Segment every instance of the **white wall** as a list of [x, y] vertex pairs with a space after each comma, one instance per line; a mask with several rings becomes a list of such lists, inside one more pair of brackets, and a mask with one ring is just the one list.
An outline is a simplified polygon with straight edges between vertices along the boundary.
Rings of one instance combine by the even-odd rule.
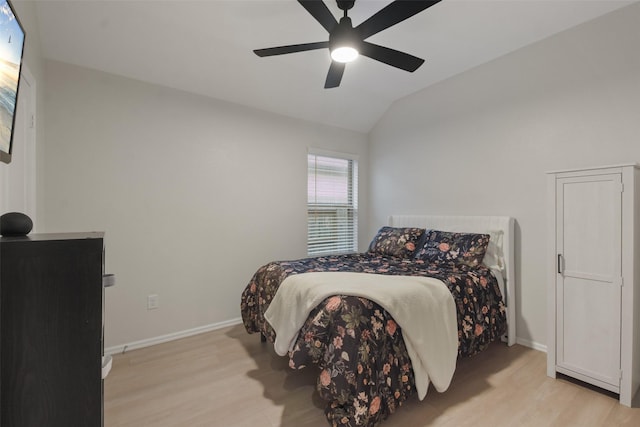
[[392, 213], [466, 214], [473, 215], [495, 214], [514, 216], [517, 222], [516, 260], [518, 269], [518, 337], [522, 343], [546, 345], [546, 202], [545, 171], [640, 161], [640, 4], [635, 4], [491, 62], [417, 93], [394, 104], [370, 134], [370, 233]]
[[[299, 121], [71, 65], [49, 61], [45, 63], [46, 89], [45, 95], [47, 144], [44, 149], [43, 190], [39, 203], [43, 211], [43, 232], [100, 230], [106, 232], [106, 268], [117, 276], [117, 286], [106, 291], [106, 347], [115, 346], [240, 318], [240, 294], [257, 268], [270, 260], [306, 257], [306, 156], [308, 146], [359, 154], [362, 178], [367, 175], [368, 152], [365, 135]], [[363, 186], [361, 228], [366, 230], [366, 179], [360, 179]], [[146, 306], [148, 294], [159, 294], [160, 309], [147, 311]]]

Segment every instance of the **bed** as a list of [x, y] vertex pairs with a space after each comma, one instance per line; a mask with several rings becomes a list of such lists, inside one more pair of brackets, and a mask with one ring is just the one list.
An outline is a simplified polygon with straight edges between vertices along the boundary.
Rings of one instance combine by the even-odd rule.
[[501, 339], [511, 346], [515, 343], [514, 219], [508, 217], [393, 215], [386, 226], [380, 228], [366, 252], [268, 263], [257, 270], [241, 295], [241, 311], [245, 329], [250, 333], [258, 333], [275, 345], [276, 353], [289, 356], [289, 365], [293, 370], [313, 366], [318, 370], [317, 387], [320, 397], [326, 401], [325, 415], [331, 426], [376, 426], [416, 393], [423, 400], [430, 385], [438, 391], [446, 391], [458, 358], [472, 356], [484, 350], [494, 341]]

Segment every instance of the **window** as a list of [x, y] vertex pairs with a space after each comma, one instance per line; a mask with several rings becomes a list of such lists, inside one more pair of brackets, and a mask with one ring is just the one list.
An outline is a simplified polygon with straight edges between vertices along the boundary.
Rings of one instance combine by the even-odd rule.
[[354, 252], [358, 250], [357, 239], [357, 160], [346, 155], [329, 155], [310, 153], [308, 157], [308, 202], [307, 206], [308, 214], [308, 256]]

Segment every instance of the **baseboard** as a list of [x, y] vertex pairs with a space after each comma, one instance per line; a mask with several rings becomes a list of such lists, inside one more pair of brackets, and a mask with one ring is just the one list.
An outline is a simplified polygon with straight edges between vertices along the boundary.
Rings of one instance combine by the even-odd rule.
[[229, 320], [207, 325], [191, 329], [168, 334], [133, 342], [109, 347], [104, 349], [104, 354], [111, 354], [124, 353], [128, 351], [142, 348], [183, 338], [232, 326], [243, 323], [241, 317]]
[[516, 343], [539, 351], [546, 352], [547, 350], [547, 346], [533, 341], [518, 337], [516, 337]]
[[[179, 339], [236, 325], [242, 323], [242, 318], [236, 318], [225, 321], [207, 325], [191, 329], [142, 340], [124, 344], [109, 347], [104, 349], [104, 354], [111, 354], [124, 353], [128, 351], [142, 348]], [[533, 349], [538, 351], [547, 352], [546, 345], [522, 338], [516, 336], [516, 343]]]

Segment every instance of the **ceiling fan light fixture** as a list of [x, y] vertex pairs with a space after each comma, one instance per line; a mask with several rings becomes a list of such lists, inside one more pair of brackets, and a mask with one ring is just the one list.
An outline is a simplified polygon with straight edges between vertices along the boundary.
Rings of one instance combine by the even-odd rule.
[[343, 46], [335, 48], [331, 51], [331, 58], [335, 61], [342, 63], [346, 63], [354, 61], [359, 55], [358, 50], [353, 47], [349, 46]]
[[342, 63], [353, 62], [359, 55], [358, 48], [360, 44], [360, 40], [357, 33], [352, 26], [351, 19], [345, 15], [340, 21], [337, 27], [330, 33], [329, 44], [330, 53], [332, 60]]

